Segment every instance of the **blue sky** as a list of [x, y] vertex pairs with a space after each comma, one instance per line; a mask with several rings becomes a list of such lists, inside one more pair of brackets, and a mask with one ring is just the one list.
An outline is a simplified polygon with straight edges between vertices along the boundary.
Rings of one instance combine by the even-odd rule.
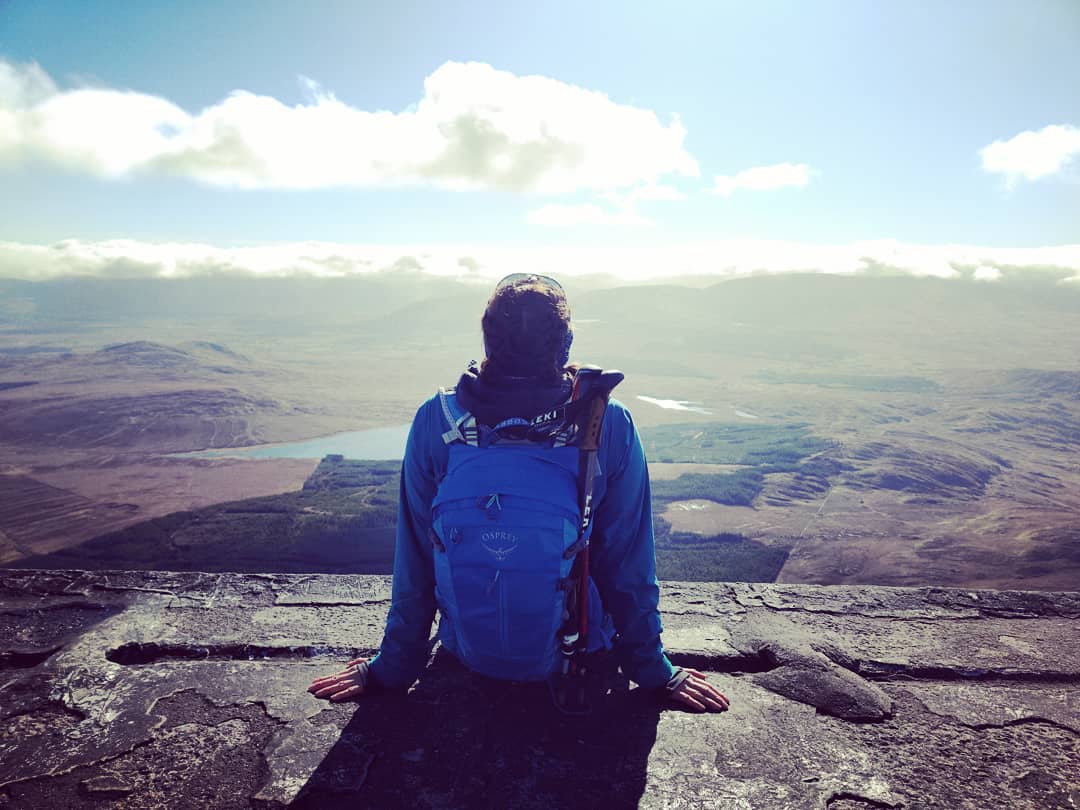
[[[301, 241], [417, 247], [428, 245], [650, 248], [725, 240], [827, 245], [889, 240], [904, 244], [1029, 248], [1080, 244], [1080, 4], [1072, 0], [1024, 2], [819, 2], [630, 4], [626, 3], [376, 3], [0, 2], [0, 122], [0, 241], [41, 246], [62, 240], [200, 243], [224, 247]], [[508, 147], [476, 152], [477, 139], [494, 131]], [[559, 149], [550, 150], [538, 133], [555, 132]], [[471, 128], [445, 134], [460, 113]], [[234, 91], [246, 91], [249, 103], [225, 103]], [[426, 79], [440, 92], [438, 105], [425, 90]]]

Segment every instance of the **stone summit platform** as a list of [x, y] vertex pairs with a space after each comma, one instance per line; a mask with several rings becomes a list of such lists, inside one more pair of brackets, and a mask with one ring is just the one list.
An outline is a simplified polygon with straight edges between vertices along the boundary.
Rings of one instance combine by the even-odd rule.
[[696, 715], [671, 708], [636, 690], [586, 720], [565, 719], [553, 710], [545, 688], [485, 683], [439, 653], [412, 691], [332, 707], [305, 693], [310, 680], [377, 646], [389, 601], [386, 577], [9, 571], [0, 574], [0, 808], [476, 807], [815, 808], [1080, 808], [1080, 594], [732, 584], [664, 584], [665, 641], [675, 661], [705, 669], [733, 703], [725, 715]]

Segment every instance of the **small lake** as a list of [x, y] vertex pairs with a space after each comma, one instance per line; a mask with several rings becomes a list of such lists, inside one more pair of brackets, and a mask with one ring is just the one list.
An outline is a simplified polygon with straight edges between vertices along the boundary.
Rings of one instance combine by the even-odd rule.
[[[637, 399], [664, 409], [691, 412], [707, 415], [713, 415], [714, 411], [703, 408], [702, 403], [683, 400], [666, 399], [642, 395], [638, 395]], [[757, 420], [759, 416], [731, 405], [733, 413], [739, 418]]]
[[207, 450], [177, 455], [192, 457], [286, 458], [320, 459], [329, 454], [340, 454], [349, 459], [364, 460], [402, 460], [409, 431], [409, 424], [391, 427], [377, 428], [349, 432], [295, 442]]

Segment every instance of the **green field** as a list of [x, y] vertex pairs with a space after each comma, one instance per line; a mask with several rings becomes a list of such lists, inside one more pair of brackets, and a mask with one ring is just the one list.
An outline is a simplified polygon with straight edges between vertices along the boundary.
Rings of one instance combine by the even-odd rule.
[[746, 540], [740, 543], [708, 544], [694, 547], [657, 549], [657, 577], [662, 581], [732, 582], [774, 582], [788, 555], [788, 550], [765, 547], [756, 541]]
[[652, 496], [654, 508], [666, 506], [670, 502], [697, 499], [711, 500], [721, 504], [749, 506], [762, 489], [764, 482], [764, 475], [759, 470], [751, 468], [728, 473], [686, 473], [674, 479], [652, 481]]
[[767, 384], [788, 384], [811, 385], [828, 388], [840, 388], [868, 392], [897, 393], [934, 393], [942, 391], [942, 387], [932, 380], [922, 377], [906, 375], [873, 375], [789, 373], [762, 371], [756, 377]]
[[808, 424], [798, 423], [779, 425], [752, 425], [729, 423], [695, 423], [687, 424], [655, 426], [641, 431], [644, 448], [650, 461], [753, 465], [792, 464], [830, 447], [832, 443], [811, 435]]

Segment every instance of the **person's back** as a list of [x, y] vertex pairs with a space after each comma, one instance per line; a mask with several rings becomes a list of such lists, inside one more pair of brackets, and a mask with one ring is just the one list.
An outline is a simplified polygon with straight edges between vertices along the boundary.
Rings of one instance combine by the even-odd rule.
[[[321, 698], [345, 700], [386, 688], [408, 688], [428, 660], [430, 628], [437, 608], [440, 613], [439, 640], [474, 671], [510, 680], [556, 680], [559, 657], [551, 655], [561, 634], [564, 654], [596, 655], [612, 647], [621, 672], [644, 688], [665, 688], [681, 703], [697, 710], [724, 710], [728, 702], [698, 671], [673, 669], [662, 649], [648, 473], [641, 444], [628, 410], [614, 399], [605, 410], [594, 463], [578, 464], [582, 450], [575, 446], [573, 397], [576, 368], [567, 365], [572, 338], [569, 309], [560, 285], [545, 277], [513, 275], [499, 283], [487, 306], [482, 321], [486, 357], [482, 366], [466, 372], [452, 391], [433, 396], [419, 408], [413, 423], [403, 463], [391, 608], [380, 653], [370, 661], [354, 661], [345, 671], [314, 681], [309, 691]], [[572, 632], [580, 607], [583, 642]], [[548, 529], [525, 532], [523, 524], [546, 523]], [[544, 470], [547, 461], [563, 470]], [[500, 494], [509, 496], [504, 511]]]

